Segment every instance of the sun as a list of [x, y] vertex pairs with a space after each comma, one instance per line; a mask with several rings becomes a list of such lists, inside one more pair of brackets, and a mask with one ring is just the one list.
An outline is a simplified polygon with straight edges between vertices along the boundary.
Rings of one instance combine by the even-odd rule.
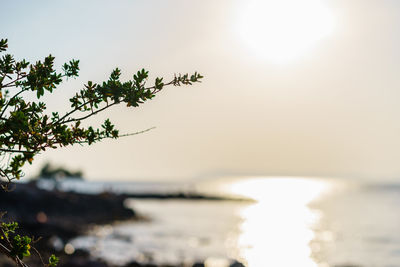
[[277, 63], [285, 63], [300, 57], [308, 52], [315, 46], [317, 42], [330, 35], [333, 31], [335, 24], [335, 20], [332, 11], [326, 6], [322, 0], [251, 0], [242, 2], [238, 23], [238, 30], [241, 38], [254, 53], [258, 57]]

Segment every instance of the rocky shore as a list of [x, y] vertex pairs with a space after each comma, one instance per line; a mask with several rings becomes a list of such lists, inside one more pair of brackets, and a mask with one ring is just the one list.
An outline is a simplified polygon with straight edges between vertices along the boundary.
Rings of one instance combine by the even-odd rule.
[[[33, 245], [41, 253], [44, 260], [51, 254], [55, 254], [60, 257], [60, 267], [68, 266], [77, 267], [85, 266], [98, 267], [112, 267], [108, 263], [92, 258], [88, 252], [80, 250], [72, 251], [65, 250], [69, 240], [85, 233], [93, 226], [112, 223], [125, 220], [142, 220], [141, 216], [135, 213], [132, 209], [125, 207], [124, 202], [127, 198], [154, 198], [159, 199], [174, 198], [206, 200], [223, 200], [223, 198], [183, 194], [161, 195], [156, 194], [134, 195], [130, 194], [121, 195], [110, 193], [94, 194], [87, 194], [72, 192], [65, 192], [56, 190], [50, 191], [39, 189], [34, 182], [26, 184], [18, 184], [15, 189], [10, 192], [0, 191], [0, 211], [7, 212], [3, 217], [2, 221], [17, 221], [20, 226], [19, 233], [28, 235], [40, 240]], [[177, 266], [144, 264], [132, 262], [125, 267], [203, 267], [204, 263], [195, 263], [190, 266], [186, 265]], [[26, 263], [30, 266], [43, 266], [40, 257], [32, 253], [32, 257], [26, 258]], [[13, 266], [15, 265], [6, 258], [0, 255], [0, 267]], [[237, 262], [232, 262], [231, 267], [239, 267], [244, 266]]]

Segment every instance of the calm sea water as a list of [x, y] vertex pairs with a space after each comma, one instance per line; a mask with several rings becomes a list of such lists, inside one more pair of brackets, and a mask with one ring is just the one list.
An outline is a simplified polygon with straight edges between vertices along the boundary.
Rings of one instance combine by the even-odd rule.
[[365, 184], [325, 179], [285, 178], [254, 178], [241, 180], [210, 182], [192, 185], [156, 183], [75, 183], [64, 184], [65, 188], [96, 192], [103, 190], [139, 192], [176, 192], [184, 190], [242, 196], [254, 199], [253, 202], [174, 200], [130, 200], [125, 204], [150, 219], [148, 221], [119, 223], [112, 225], [95, 227], [89, 234], [70, 241], [73, 247], [91, 250], [92, 255], [115, 263], [122, 264], [133, 261], [176, 264], [206, 261], [207, 267], [225, 267], [231, 259], [239, 260], [249, 267], [336, 266], [361, 266], [365, 267], [380, 266], [400, 266], [400, 186], [395, 184]]

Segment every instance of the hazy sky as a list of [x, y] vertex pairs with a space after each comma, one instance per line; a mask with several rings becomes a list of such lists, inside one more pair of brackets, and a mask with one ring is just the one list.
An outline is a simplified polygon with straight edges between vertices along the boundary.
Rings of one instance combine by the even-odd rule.
[[217, 175], [283, 175], [352, 177], [368, 179], [400, 179], [400, 3], [394, 0], [280, 1], [211, 0], [193, 1], [182, 0], [110, 1], [10, 1], [2, 1], [0, 21], [1, 36], [9, 39], [9, 51], [17, 57], [35, 61], [51, 53], [59, 65], [72, 58], [81, 59], [81, 70], [79, 79], [67, 81], [50, 99], [49, 108], [65, 111], [69, 104], [67, 99], [88, 80], [98, 82], [106, 79], [113, 68], [120, 67], [126, 80], [139, 68], [146, 67], [154, 76], [172, 77], [174, 73], [198, 71], [205, 76], [203, 83], [190, 87], [168, 87], [153, 100], [136, 109], [116, 108], [90, 122], [96, 123], [108, 116], [124, 132], [133, 132], [155, 126], [155, 130], [133, 137], [107, 141], [88, 147], [76, 147], [46, 152], [39, 156], [31, 167], [25, 168], [27, 176], [34, 175], [45, 161], [83, 170], [89, 179], [164, 179], [202, 177]]

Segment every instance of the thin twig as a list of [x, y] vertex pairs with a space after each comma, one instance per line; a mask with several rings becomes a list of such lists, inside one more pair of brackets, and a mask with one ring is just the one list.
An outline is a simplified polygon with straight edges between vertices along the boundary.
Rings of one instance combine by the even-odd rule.
[[31, 246], [31, 250], [32, 248], [33, 250], [38, 256], [43, 265], [43, 266], [47, 266], [46, 265], [41, 255], [37, 249], [35, 247]]

